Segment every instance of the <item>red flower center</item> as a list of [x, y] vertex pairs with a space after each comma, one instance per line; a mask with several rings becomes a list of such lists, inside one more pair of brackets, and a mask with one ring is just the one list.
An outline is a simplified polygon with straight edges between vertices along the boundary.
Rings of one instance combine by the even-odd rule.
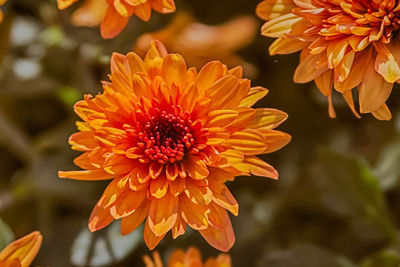
[[138, 134], [138, 146], [143, 149], [144, 154], [152, 161], [157, 161], [161, 164], [172, 163], [182, 160], [188, 150], [189, 151], [194, 147], [196, 142], [194, 137], [192, 134], [192, 122], [188, 119], [188, 115], [183, 118], [166, 111], [160, 111], [157, 107], [151, 110], [150, 115], [147, 120], [141, 123], [141, 130]]

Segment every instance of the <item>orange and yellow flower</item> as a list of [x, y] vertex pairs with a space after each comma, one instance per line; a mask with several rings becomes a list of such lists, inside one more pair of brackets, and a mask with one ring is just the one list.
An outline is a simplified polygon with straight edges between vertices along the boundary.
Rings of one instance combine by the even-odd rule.
[[300, 61], [294, 75], [294, 81], [300, 83], [306, 83], [313, 80], [322, 93], [329, 98], [330, 108], [330, 114], [333, 118], [335, 114], [332, 103], [332, 87], [341, 94], [357, 117], [359, 117], [353, 98], [353, 89], [357, 88], [359, 108], [360, 113], [372, 113], [378, 120], [389, 120], [392, 116], [386, 104], [394, 83], [400, 81], [400, 43], [398, 31], [400, 27], [400, 6], [398, 1], [391, 0], [265, 0], [257, 6], [257, 15], [267, 21], [262, 28], [262, 34], [269, 37], [278, 38], [269, 48], [270, 55], [294, 53], [301, 50]]
[[[174, 12], [176, 8], [175, 7], [174, 0], [86, 0], [83, 6], [74, 13], [73, 20], [74, 24], [79, 25], [92, 26], [98, 24], [101, 20], [101, 33], [103, 38], [112, 38], [119, 34], [126, 26], [130, 17], [134, 14], [144, 21], [148, 21], [150, 19], [152, 10], [165, 14]], [[58, 9], [66, 9], [78, 0], [58, 0]]]
[[[189, 247], [186, 252], [179, 249], [174, 251], [171, 255], [168, 262], [168, 267], [227, 267], [231, 267], [232, 265], [230, 256], [227, 254], [221, 254], [214, 258], [209, 258], [203, 265], [202, 257], [199, 251], [194, 247]], [[161, 258], [158, 252], [153, 252], [153, 259], [146, 255], [143, 259], [147, 267], [162, 267], [164, 266], [162, 262]]]
[[188, 65], [200, 68], [212, 60], [218, 60], [230, 67], [240, 65], [244, 65], [244, 70], [247, 75], [253, 76], [256, 71], [254, 66], [242, 59], [237, 53], [237, 51], [249, 45], [254, 39], [256, 35], [256, 30], [258, 26], [256, 20], [251, 16], [243, 16], [232, 19], [222, 24], [212, 26], [199, 23], [193, 16], [186, 12], [179, 12], [168, 26], [159, 31], [151, 33], [146, 33], [140, 36], [137, 41], [134, 50], [137, 54], [141, 56], [145, 54], [150, 46], [151, 40], [158, 40], [162, 42], [168, 50], [183, 55], [187, 61]]
[[42, 241], [42, 236], [39, 231], [35, 231], [30, 234], [20, 239], [13, 242], [9, 245], [2, 251], [0, 253], [0, 266], [5, 267], [28, 267], [32, 262], [36, 256], [40, 248]]
[[[0, 22], [1, 24], [4, 18], [4, 15], [2, 10], [0, 8]], [[0, 0], [0, 7], [5, 4], [7, 0]]]
[[71, 136], [69, 141], [73, 149], [85, 152], [74, 161], [83, 171], [59, 171], [59, 177], [86, 180], [98, 180], [113, 179], [96, 205], [89, 220], [90, 231], [96, 231], [106, 226], [116, 219], [121, 219], [121, 232], [124, 236], [134, 230], [145, 220], [144, 238], [148, 248], [153, 249], [171, 229], [173, 239], [185, 233], [186, 225], [198, 231], [212, 246], [223, 251], [229, 250], [234, 243], [234, 233], [227, 211], [238, 215], [238, 203], [224, 183], [233, 180], [235, 176], [252, 174], [276, 179], [279, 175], [274, 168], [255, 155], [277, 151], [291, 140], [288, 134], [273, 129], [287, 119], [287, 113], [269, 108], [250, 108], [269, 91], [261, 87], [251, 87], [250, 80], [242, 78], [242, 67], [230, 69], [218, 61], [208, 63], [199, 72], [194, 68], [188, 68], [182, 56], [168, 53], [160, 42], [154, 41], [143, 60], [133, 52], [126, 55], [112, 54], [110, 82], [103, 82], [104, 93], [96, 96], [86, 95], [84, 99], [75, 104], [75, 111], [83, 121], [77, 123], [79, 131]]

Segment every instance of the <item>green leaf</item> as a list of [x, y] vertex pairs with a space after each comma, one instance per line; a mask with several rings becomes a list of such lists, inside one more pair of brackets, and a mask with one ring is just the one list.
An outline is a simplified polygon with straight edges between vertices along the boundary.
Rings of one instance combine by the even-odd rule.
[[71, 257], [71, 262], [77, 266], [106, 266], [120, 262], [132, 252], [140, 243], [142, 239], [142, 231], [140, 228], [125, 236], [120, 235], [120, 222], [116, 221], [109, 226], [104, 230], [92, 234], [85, 225], [81, 232], [77, 236], [72, 246]]
[[14, 240], [14, 236], [13, 233], [8, 225], [1, 219], [0, 220], [0, 251], [6, 247], [8, 245]]
[[395, 229], [388, 216], [387, 207], [384, 196], [377, 177], [373, 175], [371, 169], [365, 161], [359, 158], [349, 156], [325, 149], [321, 149], [318, 153], [318, 162], [312, 169], [311, 173], [314, 184], [315, 183], [318, 196], [322, 204], [333, 212], [343, 216], [351, 217], [363, 224], [371, 224], [379, 228], [395, 239]]
[[379, 159], [374, 172], [379, 178], [380, 183], [382, 188], [386, 190], [390, 189], [395, 186], [398, 185], [400, 176], [400, 164], [399, 166], [400, 158], [400, 140], [396, 140], [385, 147]]
[[363, 262], [362, 261], [361, 267], [396, 267], [400, 266], [400, 256], [398, 251], [392, 250], [384, 250], [367, 257]]

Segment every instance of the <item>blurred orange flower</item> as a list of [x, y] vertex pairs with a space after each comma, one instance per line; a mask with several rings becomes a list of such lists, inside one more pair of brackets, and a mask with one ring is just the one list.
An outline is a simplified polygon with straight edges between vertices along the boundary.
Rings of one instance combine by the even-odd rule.
[[[2, 11], [1, 9], [0, 12], [0, 23], [2, 23], [4, 16], [3, 12]], [[5, 4], [7, 0], [0, 0], [0, 6], [1, 6]]]
[[278, 179], [278, 172], [255, 155], [276, 151], [288, 143], [291, 137], [287, 134], [273, 129], [287, 119], [287, 114], [276, 109], [264, 108], [252, 109], [252, 105], [267, 94], [267, 90], [261, 87], [251, 87], [249, 80], [242, 78], [242, 67], [230, 69], [218, 61], [209, 62], [198, 73], [195, 68], [187, 68], [184, 59], [178, 54], [169, 54], [160, 42], [154, 41], [143, 62], [134, 52], [125, 55], [114, 53], [111, 60], [111, 82], [103, 82], [104, 93], [96, 96], [85, 95], [85, 99], [75, 104], [75, 112], [85, 121], [76, 123], [80, 132], [72, 134], [69, 141], [73, 149], [84, 152], [74, 163], [85, 170], [79, 171], [58, 172], [60, 177], [84, 180], [96, 180], [113, 179], [95, 207], [89, 220], [90, 231], [96, 231], [106, 226], [116, 219], [122, 219], [121, 232], [124, 236], [134, 230], [145, 220], [144, 238], [148, 248], [153, 249], [171, 229], [174, 239], [185, 233], [186, 224], [198, 231], [212, 246], [223, 251], [229, 250], [234, 242], [234, 234], [227, 210], [238, 215], [238, 204], [224, 183], [233, 180], [235, 176], [252, 174]]
[[[186, 252], [179, 249], [174, 251], [171, 255], [168, 262], [168, 267], [190, 267], [194, 266], [199, 267], [231, 267], [232, 265], [230, 256], [226, 254], [221, 254], [214, 258], [210, 258], [203, 264], [202, 258], [200, 252], [195, 247], [189, 247]], [[153, 252], [153, 260], [147, 255], [143, 257], [146, 267], [163, 267], [162, 261], [160, 256], [158, 252]]]
[[2, 251], [0, 253], [0, 266], [5, 267], [28, 267], [32, 262], [36, 256], [40, 248], [42, 241], [42, 236], [39, 231], [35, 231], [30, 234], [20, 239], [13, 242], [9, 245]]
[[[112, 38], [119, 34], [125, 27], [130, 17], [134, 14], [143, 20], [148, 21], [151, 16], [152, 9], [158, 12], [166, 14], [167, 13], [171, 13], [175, 11], [175, 7], [174, 0], [86, 0], [83, 6], [74, 13], [73, 20], [74, 24], [79, 25], [91, 26], [96, 25], [101, 21], [101, 33], [103, 38]], [[68, 7], [78, 0], [58, 0], [58, 9], [64, 9]]]
[[250, 16], [246, 16], [238, 17], [219, 25], [213, 26], [202, 24], [196, 21], [195, 18], [186, 12], [179, 12], [168, 26], [161, 30], [156, 32], [143, 34], [139, 38], [133, 50], [141, 56], [145, 54], [149, 47], [151, 40], [159, 40], [166, 46], [168, 50], [184, 55], [189, 66], [193, 66], [200, 68], [208, 62], [212, 60], [219, 60], [231, 67], [243, 64], [246, 75], [255, 76], [256, 70], [254, 66], [244, 61], [236, 52], [250, 44], [255, 39], [258, 24], [254, 18]]
[[357, 87], [358, 91], [359, 112], [364, 113], [372, 113], [378, 120], [391, 120], [391, 114], [385, 103], [391, 92], [394, 82], [400, 81], [400, 51], [398, 30], [400, 26], [400, 9], [396, 0], [346, 0], [342, 1], [332, 0], [265, 0], [257, 6], [257, 15], [267, 21], [262, 28], [262, 34], [269, 37], [278, 38], [269, 48], [270, 54], [288, 54], [302, 50], [299, 64], [294, 75], [294, 82], [304, 83], [314, 80], [317, 86], [323, 94], [329, 98], [330, 106], [330, 114], [333, 118], [335, 114], [332, 104], [332, 87], [341, 94], [357, 117], [359, 116], [354, 105], [352, 89]]

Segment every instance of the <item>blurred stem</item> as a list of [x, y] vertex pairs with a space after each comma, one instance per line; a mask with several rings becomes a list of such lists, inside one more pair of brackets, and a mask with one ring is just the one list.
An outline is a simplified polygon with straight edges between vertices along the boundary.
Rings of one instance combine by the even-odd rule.
[[29, 140], [27, 136], [7, 117], [0, 107], [0, 142], [5, 146], [17, 157], [23, 162], [30, 166], [37, 160], [38, 156], [33, 150]]

